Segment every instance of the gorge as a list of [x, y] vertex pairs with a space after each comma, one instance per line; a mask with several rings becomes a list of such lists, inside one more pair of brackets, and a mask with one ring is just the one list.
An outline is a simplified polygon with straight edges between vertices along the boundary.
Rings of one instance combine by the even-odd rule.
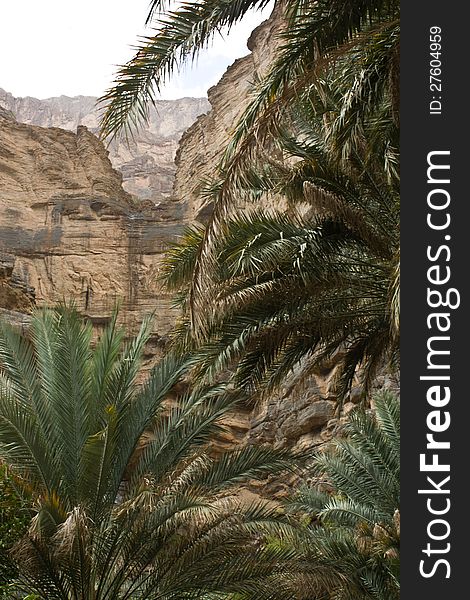
[[[175, 101], [159, 101], [148, 126], [140, 131], [129, 148], [122, 142], [113, 142], [107, 150], [96, 137], [98, 122], [93, 98], [18, 99], [0, 89], [0, 314], [20, 324], [33, 306], [48, 306], [64, 300], [70, 301], [98, 327], [108, 321], [117, 300], [121, 304], [120, 318], [130, 334], [135, 333], [144, 315], [155, 312], [151, 345], [148, 351], [148, 366], [161, 350], [178, 314], [168, 293], [159, 282], [162, 258], [169, 246], [178, 239], [187, 224], [204, 220], [212, 209], [199, 196], [200, 182], [211, 175], [237, 120], [248, 103], [252, 82], [262, 76], [275, 45], [274, 39], [282, 24], [276, 10], [272, 17], [257, 28], [248, 41], [250, 53], [230, 66], [219, 83], [208, 91], [208, 100], [187, 98]], [[276, 447], [309, 447], [321, 444], [339, 427], [335, 412], [335, 365], [333, 361], [329, 367], [315, 370], [300, 386], [295, 372], [280, 391], [258, 406], [239, 411], [227, 418], [230, 431], [224, 443], [269, 443]], [[361, 398], [361, 390], [356, 386], [344, 408], [345, 417]], [[377, 382], [378, 387], [396, 387], [396, 380], [384, 374]]]

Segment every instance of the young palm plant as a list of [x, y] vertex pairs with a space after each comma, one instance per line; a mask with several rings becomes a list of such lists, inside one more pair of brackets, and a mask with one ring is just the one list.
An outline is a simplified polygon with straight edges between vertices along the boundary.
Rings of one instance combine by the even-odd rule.
[[249, 448], [215, 456], [208, 442], [224, 428], [220, 420], [237, 399], [237, 394], [216, 386], [183, 395], [169, 405], [163, 401], [188, 368], [188, 360], [168, 355], [155, 366], [144, 384], [135, 383], [150, 325], [146, 320], [138, 336], [123, 348], [124, 334], [116, 325], [116, 316], [93, 347], [92, 330], [72, 309], [42, 310], [34, 314], [27, 339], [5, 324], [0, 324], [0, 455], [30, 495], [35, 513], [27, 534], [14, 551], [20, 570], [18, 589], [48, 600], [93, 600], [143, 598], [175, 599], [221, 597], [222, 592], [241, 592], [276, 566], [267, 555], [263, 561], [262, 537], [288, 526], [276, 517], [277, 507], [261, 502], [248, 503], [237, 499], [234, 489], [248, 479], [292, 468], [290, 456], [263, 448]]
[[[376, 398], [373, 412], [355, 411], [349, 419], [345, 438], [334, 439], [327, 451], [316, 455], [312, 475], [319, 483], [315, 486], [305, 486], [290, 504], [290, 510], [304, 522], [304, 529], [291, 538], [285, 539], [281, 544], [292, 545], [304, 568], [302, 599], [333, 598], [337, 600], [398, 600], [400, 596], [399, 572], [400, 518], [400, 415], [398, 399], [389, 393], [383, 393]], [[317, 595], [318, 581], [316, 574], [321, 565], [331, 572], [328, 593]]]

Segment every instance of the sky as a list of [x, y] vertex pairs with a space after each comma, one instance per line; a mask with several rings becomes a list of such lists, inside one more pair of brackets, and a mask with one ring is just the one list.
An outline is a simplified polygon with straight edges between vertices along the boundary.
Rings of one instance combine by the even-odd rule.
[[[0, 87], [18, 97], [31, 96], [42, 99], [62, 95], [72, 96], [81, 95], [99, 96], [111, 85], [117, 65], [123, 64], [133, 56], [132, 46], [137, 43], [139, 35], [149, 35], [152, 31], [144, 28], [149, 0], [42, 0], [2, 1], [0, 21]], [[188, 96], [198, 97], [205, 96], [208, 88], [216, 83], [226, 69], [235, 59], [248, 53], [246, 42], [252, 30], [271, 13], [271, 6], [262, 12], [251, 12], [230, 33], [226, 40], [218, 36], [211, 48], [202, 53], [195, 68], [185, 68], [181, 74], [173, 78], [162, 93], [163, 99], [173, 99]]]

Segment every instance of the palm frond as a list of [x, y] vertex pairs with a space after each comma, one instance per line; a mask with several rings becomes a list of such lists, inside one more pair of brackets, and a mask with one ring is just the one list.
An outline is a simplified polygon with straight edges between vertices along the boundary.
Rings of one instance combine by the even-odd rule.
[[[130, 126], [137, 127], [148, 119], [148, 107], [155, 103], [156, 95], [171, 75], [176, 70], [188, 59], [195, 60], [200, 50], [208, 46], [218, 32], [225, 29], [229, 31], [251, 8], [263, 9], [270, 0], [224, 0], [220, 1], [204, 0], [204, 3], [187, 1], [175, 10], [167, 12], [159, 18], [155, 35], [143, 38], [132, 59], [118, 71], [114, 87], [108, 90], [98, 101], [105, 108], [101, 124], [101, 135], [106, 138], [116, 136], [120, 130], [129, 130]], [[149, 19], [164, 7], [164, 3], [153, 3], [150, 8]]]

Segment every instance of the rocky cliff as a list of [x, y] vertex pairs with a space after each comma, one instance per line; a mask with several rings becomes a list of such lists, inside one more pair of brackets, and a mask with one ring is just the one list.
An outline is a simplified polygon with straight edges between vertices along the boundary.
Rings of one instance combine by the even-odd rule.
[[[248, 41], [249, 54], [237, 60], [227, 70], [218, 84], [207, 91], [211, 110], [198, 118], [194, 124], [183, 134], [176, 157], [175, 197], [185, 199], [188, 204], [187, 219], [205, 222], [212, 210], [212, 205], [200, 196], [200, 192], [205, 181], [210, 178], [219, 162], [236, 125], [252, 97], [253, 83], [262, 78], [275, 52], [284, 23], [282, 2], [278, 2], [270, 18], [254, 30]], [[342, 418], [338, 420], [335, 389], [336, 365], [334, 360], [330, 366], [325, 366], [306, 377], [301, 369], [291, 375], [279, 391], [253, 408], [239, 411], [229, 419], [230, 430], [225, 441], [226, 445], [269, 443], [276, 447], [306, 448], [321, 445], [339, 430], [347, 415], [362, 399], [360, 386], [354, 386], [349, 399], [345, 404]], [[377, 379], [376, 387], [397, 390], [400, 382], [396, 376], [384, 374]], [[278, 197], [266, 200], [268, 206], [273, 205], [282, 209], [282, 201]], [[271, 487], [271, 493], [277, 491]]]
[[[171, 196], [175, 171], [174, 158], [181, 135], [195, 121], [197, 117], [209, 109], [209, 104], [206, 98], [183, 98], [169, 101], [161, 100], [150, 111], [148, 125], [142, 128], [129, 143], [117, 140], [113, 141], [108, 148], [111, 164], [123, 174], [123, 188], [138, 198], [160, 203]], [[76, 131], [79, 126], [84, 125], [95, 134], [99, 132], [99, 113], [96, 107], [96, 98], [85, 96], [72, 97], [63, 96], [41, 100], [32, 97], [16, 98], [0, 88], [0, 106], [12, 113], [19, 122], [48, 128], [53, 127]]]
[[282, 5], [278, 4], [269, 19], [265, 21], [254, 30], [247, 43], [250, 54], [235, 61], [227, 70], [218, 84], [208, 90], [208, 98], [211, 108], [209, 112], [198, 117], [196, 121], [183, 135], [176, 156], [177, 167], [174, 190], [175, 196], [186, 199], [188, 203], [188, 218], [203, 221], [211, 211], [211, 205], [206, 203], [199, 195], [205, 180], [209, 179], [222, 156], [223, 152], [238, 121], [249, 103], [253, 89], [253, 84], [265, 75], [278, 43], [277, 37], [283, 26], [283, 12]]
[[155, 333], [161, 336], [170, 328], [174, 320], [169, 298], [158, 284], [159, 263], [168, 243], [176, 238], [182, 227], [182, 207], [175, 202], [164, 211], [150, 203], [141, 203], [122, 188], [122, 175], [113, 169], [103, 145], [85, 126], [79, 126], [76, 134], [57, 128], [45, 128], [19, 123], [5, 111], [0, 115], [0, 307], [25, 311], [33, 304], [48, 305], [72, 299], [80, 310], [97, 324], [107, 321], [117, 300], [122, 304], [121, 318], [133, 332], [144, 315], [156, 310]]

